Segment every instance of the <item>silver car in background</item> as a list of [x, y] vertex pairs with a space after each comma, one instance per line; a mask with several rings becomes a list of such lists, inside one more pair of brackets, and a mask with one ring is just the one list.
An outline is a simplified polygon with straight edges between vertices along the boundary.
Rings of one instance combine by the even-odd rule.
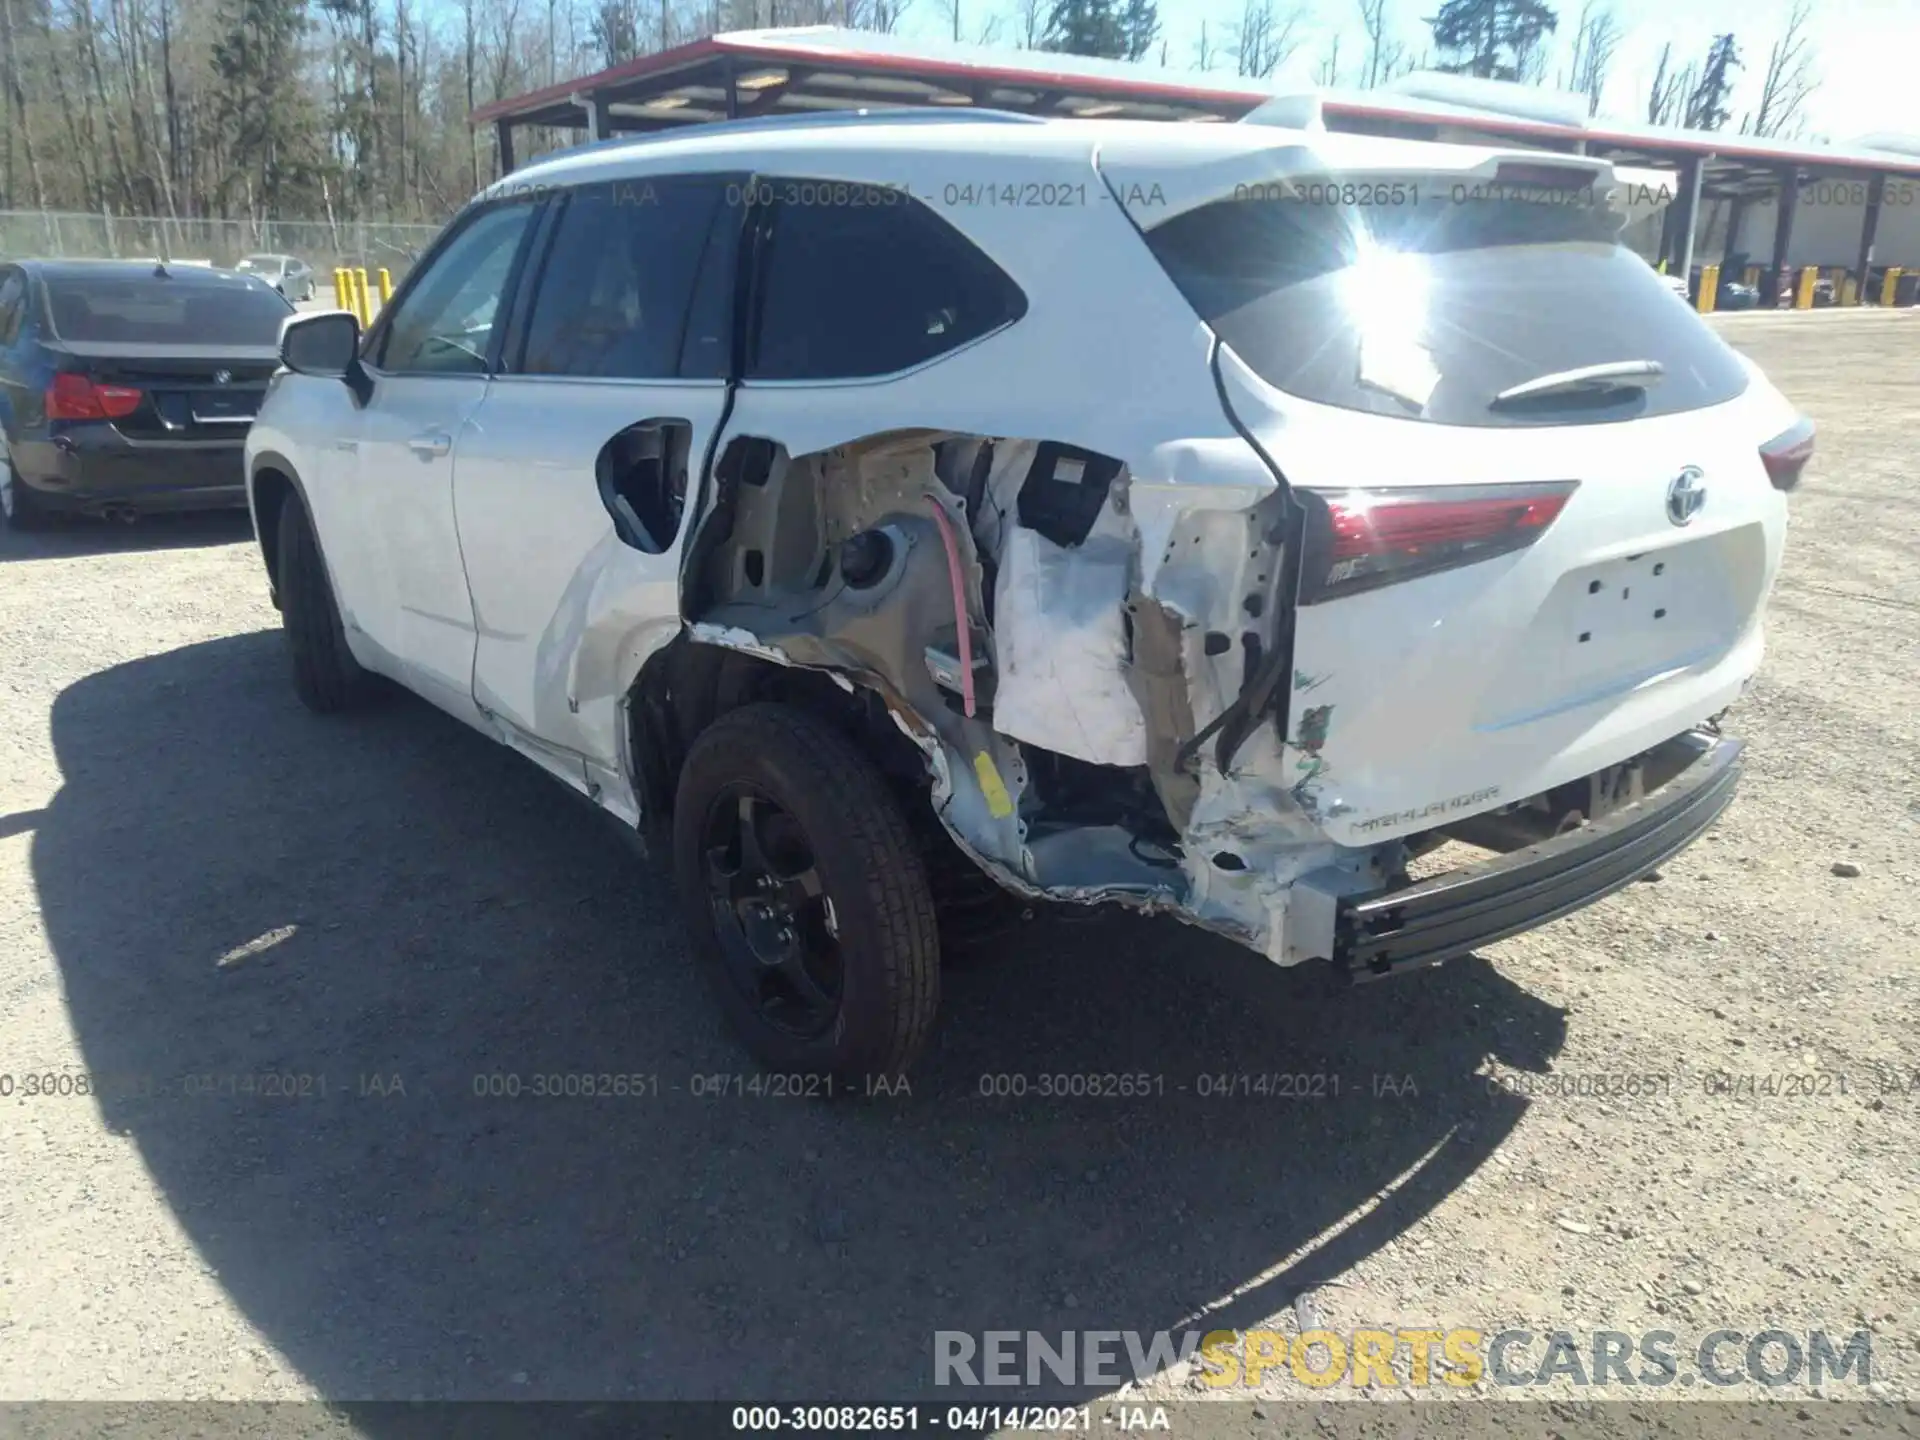
[[313, 270], [307, 263], [291, 255], [262, 253], [245, 256], [234, 267], [237, 272], [258, 275], [272, 285], [288, 300], [297, 302], [312, 299], [314, 292]]

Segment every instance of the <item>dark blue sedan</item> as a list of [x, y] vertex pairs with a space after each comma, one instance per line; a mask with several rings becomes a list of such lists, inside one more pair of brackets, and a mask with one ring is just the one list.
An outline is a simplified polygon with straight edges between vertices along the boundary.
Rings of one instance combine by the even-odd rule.
[[0, 517], [17, 529], [55, 511], [130, 517], [145, 511], [244, 507], [243, 447], [245, 435], [278, 362], [278, 331], [293, 308], [271, 285], [255, 277], [201, 267], [125, 261], [27, 260], [0, 264]]

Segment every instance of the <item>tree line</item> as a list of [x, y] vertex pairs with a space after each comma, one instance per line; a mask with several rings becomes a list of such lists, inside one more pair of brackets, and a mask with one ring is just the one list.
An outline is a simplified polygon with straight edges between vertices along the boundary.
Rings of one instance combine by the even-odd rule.
[[[956, 39], [1268, 78], [1298, 55], [1316, 27], [1304, 2], [1242, 0], [1238, 16], [1203, 22], [1192, 55], [1173, 55], [1153, 0], [1010, 0], [871, 0], [435, 0], [126, 0], [0, 0], [0, 206], [194, 218], [440, 220], [496, 172], [492, 136], [467, 126], [474, 107], [720, 31], [820, 23], [894, 33], [914, 3], [938, 4]], [[1446, 0], [1424, 21], [1432, 43], [1417, 52], [1402, 40], [1391, 0], [1354, 0], [1353, 27], [1334, 35], [1312, 70], [1319, 85], [1373, 88], [1417, 68], [1551, 85], [1587, 95], [1596, 113], [1623, 33], [1611, 0], [1584, 0], [1562, 43], [1562, 15], [1545, 0]], [[1749, 55], [1735, 35], [1722, 34], [1693, 59], [1664, 50], [1643, 104], [1648, 121], [1717, 130], [1734, 124], [1731, 94]], [[1816, 82], [1808, 0], [1797, 0], [1782, 32], [1767, 41], [1758, 102], [1737, 127], [1755, 135], [1792, 135], [1804, 126], [1804, 105]]]

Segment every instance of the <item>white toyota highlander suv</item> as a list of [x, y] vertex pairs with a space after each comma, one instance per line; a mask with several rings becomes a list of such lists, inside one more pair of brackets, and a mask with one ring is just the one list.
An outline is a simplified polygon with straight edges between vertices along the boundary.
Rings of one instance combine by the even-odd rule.
[[[1054, 900], [1173, 913], [1289, 965], [1314, 960], [1359, 980], [1428, 965], [1549, 921], [1620, 888], [1694, 840], [1732, 799], [1741, 746], [1716, 725], [1761, 661], [1762, 614], [1813, 429], [1618, 239], [1633, 198], [1605, 161], [1325, 133], [1315, 125], [1103, 122], [905, 111], [723, 124], [575, 149], [497, 182], [457, 217], [364, 336], [343, 312], [290, 319], [279, 373], [247, 443], [251, 508], [302, 701], [323, 712], [365, 701], [385, 676], [517, 750], [668, 851], [697, 956], [751, 1050], [773, 1068], [840, 1077], [898, 1073], [923, 1045], [936, 1007], [944, 921]], [[1450, 839], [1478, 849], [1457, 869], [1413, 879], [1419, 860]]]

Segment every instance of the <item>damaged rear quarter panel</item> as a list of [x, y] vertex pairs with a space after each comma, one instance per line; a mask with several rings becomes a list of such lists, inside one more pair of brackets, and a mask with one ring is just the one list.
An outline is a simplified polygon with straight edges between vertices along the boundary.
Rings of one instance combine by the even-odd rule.
[[[990, 439], [1004, 460], [1053, 441], [1123, 463], [1094, 538], [1130, 549], [1124, 605], [1155, 608], [1160, 630], [1176, 637], [1190, 723], [1203, 727], [1237, 696], [1248, 671], [1247, 634], [1271, 634], [1273, 615], [1247, 612], [1246, 598], [1275, 563], [1252, 509], [1273, 496], [1277, 481], [1224, 414], [1209, 366], [1212, 340], [1103, 189], [1087, 155], [955, 157], [946, 173], [920, 155], [906, 174], [881, 150], [809, 154], [794, 171], [816, 179], [904, 183], [997, 262], [1029, 297], [1020, 321], [911, 371], [873, 380], [743, 382], [715, 459], [742, 436], [773, 442], [777, 474], [804, 473], [818, 512], [777, 497], [766, 502], [809, 533], [803, 541], [771, 540], [759, 563], [780, 570], [780, 582], [716, 595], [708, 613], [689, 613], [695, 639], [852, 676], [885, 695], [899, 725], [927, 754], [943, 819], [965, 849], [1014, 888], [1084, 899], [1120, 896], [1199, 919], [1277, 957], [1287, 886], [1303, 866], [1327, 860], [1327, 848], [1285, 781], [1269, 726], [1246, 745], [1228, 777], [1202, 762], [1190, 783], [1168, 785], [1159, 765], [1153, 778], [1188, 833], [1182, 867], [1143, 884], [1128, 870], [1108, 886], [1093, 872], [1048, 886], [1018, 809], [1027, 781], [1020, 748], [982, 717], [968, 721], [927, 678], [927, 632], [953, 620], [947, 564], [927, 493], [936, 493], [962, 544], [969, 610], [979, 625], [986, 599], [975, 536], [990, 559], [1005, 564], [1005, 515], [970, 515], [932, 474], [933, 446], [944, 439]], [[583, 559], [576, 641], [570, 684], [577, 695], [624, 696], [646, 660], [667, 638], [649, 615], [653, 592], [636, 602], [619, 580], [629, 568], [602, 546]], [[772, 552], [816, 553], [854, 528], [889, 523], [911, 560], [891, 608], [846, 595], [819, 595], [820, 613], [795, 604], [806, 577]], [[1085, 207], [946, 207], [948, 187], [982, 182], [984, 165], [1006, 184], [1086, 182]], [[681, 538], [683, 550], [705, 521], [716, 497], [710, 475]], [[1118, 732], [1087, 739], [1094, 755], [1133, 757]], [[772, 537], [783, 517], [742, 512], [734, 521]], [[1135, 724], [1162, 724], [1181, 707], [1140, 704]], [[1047, 624], [1046, 615], [1001, 614], [994, 627]], [[1221, 869], [1214, 856], [1230, 849], [1238, 869]]]

